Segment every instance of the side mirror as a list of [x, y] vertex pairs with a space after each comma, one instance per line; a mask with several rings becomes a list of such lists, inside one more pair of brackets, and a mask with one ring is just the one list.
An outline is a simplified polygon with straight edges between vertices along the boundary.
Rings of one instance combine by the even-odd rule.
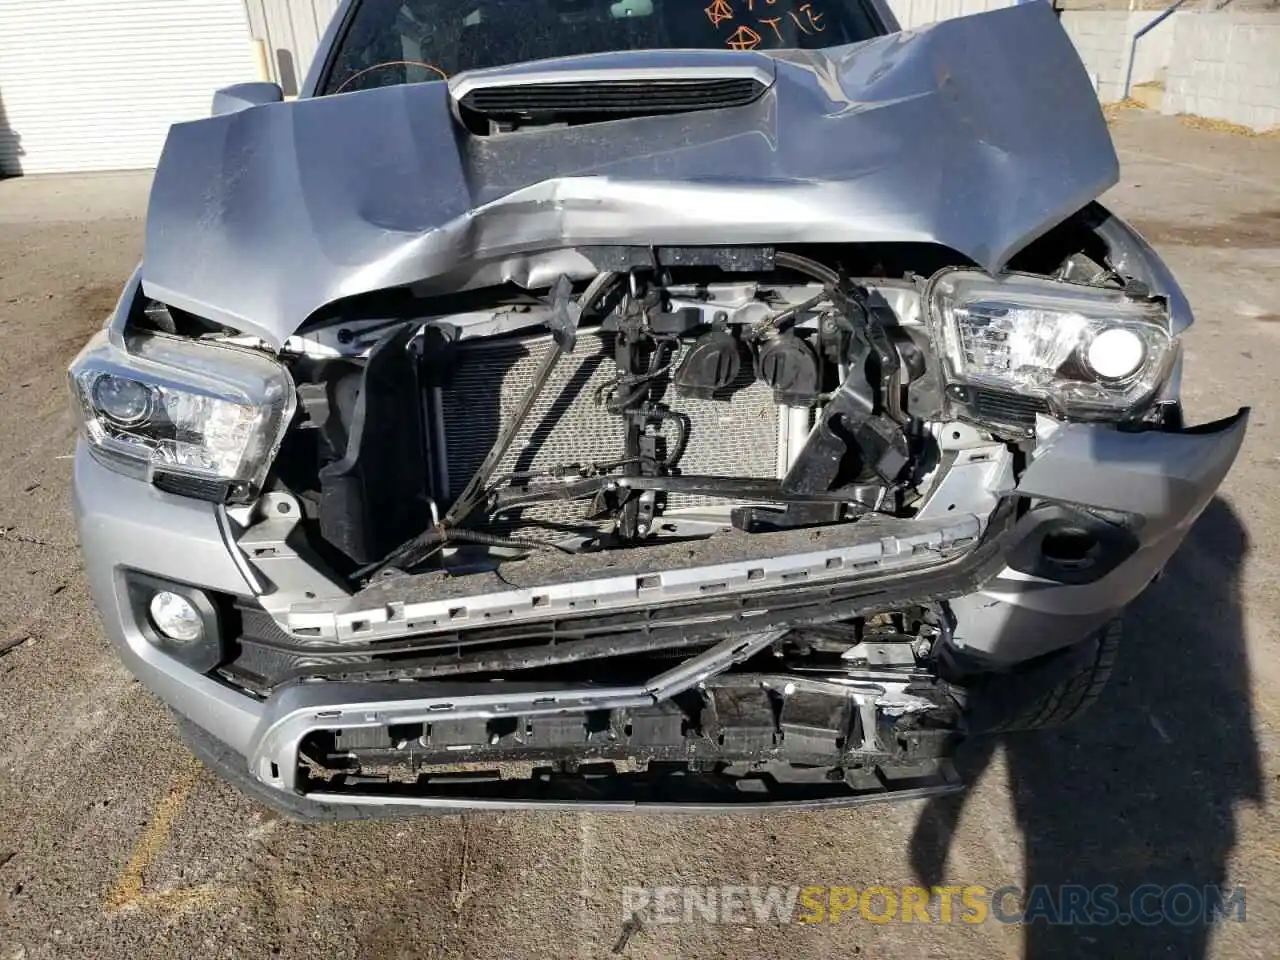
[[283, 90], [277, 83], [256, 81], [237, 84], [219, 89], [214, 93], [211, 112], [214, 116], [230, 114], [256, 106], [283, 101]]

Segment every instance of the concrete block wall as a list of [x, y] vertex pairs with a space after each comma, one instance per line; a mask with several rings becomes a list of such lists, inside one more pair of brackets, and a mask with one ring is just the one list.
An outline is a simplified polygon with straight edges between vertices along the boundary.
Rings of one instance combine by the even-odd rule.
[[925, 24], [978, 13], [1014, 5], [1015, 0], [886, 0], [903, 29], [908, 29]]
[[[1160, 13], [1159, 9], [1120, 10], [1114, 9], [1079, 9], [1076, 5], [1060, 12], [1060, 21], [1075, 45], [1087, 70], [1094, 79], [1101, 101], [1110, 102], [1121, 98], [1130, 45], [1133, 35]], [[1015, 0], [889, 0], [889, 4], [904, 28], [1012, 5]], [[1173, 44], [1173, 21], [1184, 15], [1178, 12], [1141, 40], [1135, 57], [1133, 83], [1163, 80]]]
[[1172, 114], [1186, 113], [1233, 122], [1259, 130], [1280, 129], [1280, 13], [1221, 13], [1187, 15], [1174, 24], [1173, 41], [1167, 72], [1162, 112]]
[[[1165, 85], [1161, 108], [1164, 113], [1186, 113], [1226, 120], [1260, 130], [1280, 128], [1280, 12], [1205, 10], [1193, 2], [1195, 9], [1178, 11], [1138, 41], [1131, 78], [1134, 85], [1157, 81]], [[1101, 102], [1113, 102], [1122, 98], [1131, 42], [1135, 34], [1159, 15], [1164, 3], [1160, 0], [1154, 9], [1126, 10], [1080, 8], [1091, 4], [1075, 4], [1060, 13], [1060, 20], [1093, 80]], [[1010, 5], [1011, 0], [888, 0], [903, 28]]]
[[[1262, 131], [1280, 127], [1280, 12], [1242, 12], [1185, 10], [1177, 12], [1141, 39], [1137, 47], [1132, 78], [1134, 85], [1154, 80], [1164, 83], [1161, 111], [1170, 114], [1184, 113], [1231, 121]], [[1100, 100], [1110, 102], [1121, 99], [1132, 37], [1155, 17], [1159, 11], [1070, 10], [1062, 11], [1060, 20], [1095, 82]]]
[[[1094, 79], [1100, 100], [1111, 103], [1122, 98], [1130, 48], [1133, 36], [1156, 16], [1157, 12], [1147, 10], [1130, 12], [1124, 11], [1067, 10], [1060, 15], [1061, 23], [1073, 42], [1087, 70]], [[1179, 12], [1139, 41], [1134, 63], [1133, 84], [1163, 80], [1174, 42], [1173, 28], [1177, 19], [1185, 15]]]

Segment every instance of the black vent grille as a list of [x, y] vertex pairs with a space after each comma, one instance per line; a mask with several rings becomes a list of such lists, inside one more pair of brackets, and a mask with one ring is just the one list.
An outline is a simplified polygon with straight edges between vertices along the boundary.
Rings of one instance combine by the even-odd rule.
[[498, 122], [522, 122], [556, 120], [575, 121], [676, 113], [741, 106], [760, 98], [766, 86], [754, 78], [679, 78], [658, 79], [524, 84], [476, 89], [465, 94], [460, 101], [461, 108]]
[[1034, 423], [1037, 414], [1048, 412], [1048, 405], [1043, 399], [992, 390], [979, 390], [974, 392], [970, 406], [972, 411], [977, 417], [1003, 423], [1026, 424]]
[[228, 499], [231, 492], [231, 482], [224, 480], [197, 477], [181, 474], [156, 471], [152, 478], [153, 485], [164, 492], [224, 504]]

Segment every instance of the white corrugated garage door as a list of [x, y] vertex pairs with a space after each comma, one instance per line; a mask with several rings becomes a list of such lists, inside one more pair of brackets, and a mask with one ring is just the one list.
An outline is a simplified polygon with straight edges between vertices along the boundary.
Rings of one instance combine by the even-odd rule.
[[141, 168], [155, 165], [170, 123], [208, 115], [212, 92], [220, 86], [255, 79], [255, 67], [244, 0], [0, 0], [0, 171], [30, 173]]
[[273, 79], [280, 83], [286, 95], [296, 94], [310, 66], [321, 39], [338, 6], [339, 0], [246, 0], [249, 21], [255, 38], [263, 40], [267, 44], [269, 68]]

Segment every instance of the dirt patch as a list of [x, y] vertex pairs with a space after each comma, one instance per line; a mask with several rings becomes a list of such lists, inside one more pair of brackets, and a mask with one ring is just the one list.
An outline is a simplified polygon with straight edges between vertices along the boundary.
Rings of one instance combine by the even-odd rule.
[[122, 285], [81, 285], [65, 296], [68, 302], [63, 330], [59, 331], [55, 348], [59, 361], [70, 361], [90, 337], [99, 330], [113, 310], [120, 296]]
[[26, 292], [0, 300], [0, 327], [7, 333], [21, 322], [27, 329], [20, 342], [5, 342], [6, 356], [26, 372], [49, 367], [60, 368], [70, 361], [90, 337], [101, 328], [114, 309], [123, 286], [121, 282], [79, 285], [61, 292], [56, 289], [37, 293]]
[[1135, 219], [1134, 225], [1152, 244], [1221, 248], [1250, 249], [1280, 247], [1280, 210], [1242, 212], [1224, 223], [1203, 223], [1191, 221], [1167, 221], [1156, 219]]
[[1273, 313], [1275, 312], [1262, 314], [1253, 318], [1255, 321], [1263, 323], [1280, 323], [1280, 313]]
[[85, 318], [85, 330], [97, 329], [114, 308], [121, 294], [121, 285], [113, 284], [98, 284], [78, 286], [69, 296], [76, 314]]
[[1128, 98], [1108, 103], [1102, 106], [1103, 114], [1109, 126], [1117, 122], [1124, 112], [1136, 109], [1144, 109], [1144, 104], [1133, 98]]
[[1248, 137], [1280, 137], [1280, 127], [1274, 127], [1267, 130], [1257, 130], [1244, 125], [1224, 120], [1199, 116], [1191, 114], [1178, 114], [1180, 121], [1186, 126], [1196, 129]]

